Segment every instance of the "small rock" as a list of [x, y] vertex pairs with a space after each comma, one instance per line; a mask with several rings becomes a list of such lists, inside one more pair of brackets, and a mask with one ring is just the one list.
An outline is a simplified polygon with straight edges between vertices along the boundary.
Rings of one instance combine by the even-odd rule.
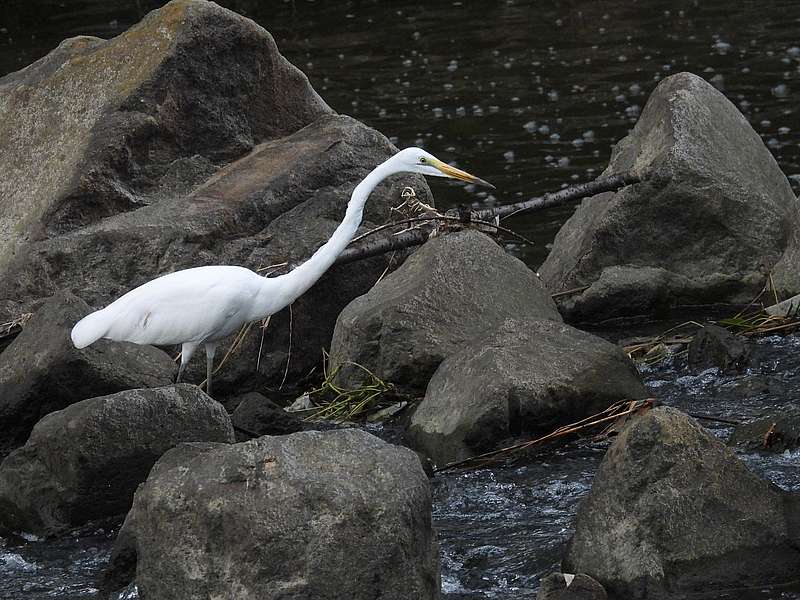
[[96, 519], [124, 514], [130, 507], [136, 487], [145, 480], [150, 469], [163, 453], [181, 442], [192, 441], [233, 442], [233, 431], [229, 418], [223, 407], [194, 386], [180, 384], [156, 389], [129, 390], [106, 396], [84, 400], [46, 416], [36, 424], [26, 444], [13, 452], [0, 465], [0, 528], [52, 535]]
[[297, 398], [292, 404], [284, 409], [287, 412], [299, 412], [314, 409], [314, 405], [312, 402], [308, 393], [305, 393]]
[[706, 325], [695, 334], [688, 348], [688, 362], [691, 369], [696, 370], [701, 370], [711, 367], [717, 367], [724, 371], [741, 371], [749, 365], [750, 349], [745, 341], [723, 328], [715, 325]]
[[408, 401], [402, 401], [386, 407], [370, 415], [367, 419], [368, 422], [380, 422], [391, 418], [400, 413], [408, 405]]
[[607, 594], [602, 585], [592, 578], [585, 574], [576, 574], [552, 573], [540, 580], [540, 587], [536, 599], [541, 600], [607, 600]]
[[752, 451], [756, 450], [775, 452], [782, 452], [800, 447], [800, 409], [795, 407], [789, 407], [780, 413], [767, 416], [748, 423], [736, 426], [729, 440], [730, 445], [738, 446]]
[[794, 318], [800, 317], [800, 293], [779, 303], [766, 308], [765, 312], [772, 316]]
[[302, 421], [272, 401], [262, 395], [254, 392], [243, 395], [231, 417], [232, 424], [237, 429], [237, 441], [245, 441], [255, 436], [268, 435], [283, 435], [297, 432], [303, 429]]
[[153, 347], [101, 340], [86, 348], [76, 350], [70, 338], [70, 330], [77, 321], [92, 310], [86, 303], [70, 293], [60, 292], [45, 302], [29, 321], [17, 337], [0, 356], [0, 435], [0, 456], [24, 444], [35, 423], [50, 412], [56, 411], [82, 400], [129, 389], [155, 387], [172, 383], [176, 366], [167, 354]]

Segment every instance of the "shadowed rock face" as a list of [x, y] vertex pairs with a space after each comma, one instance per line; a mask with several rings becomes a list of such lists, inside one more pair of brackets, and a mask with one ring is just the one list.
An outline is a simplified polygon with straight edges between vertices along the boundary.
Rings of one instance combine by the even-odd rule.
[[48, 415], [38, 422], [26, 444], [9, 455], [0, 466], [0, 528], [51, 535], [95, 519], [124, 514], [130, 507], [136, 487], [145, 480], [151, 467], [162, 454], [179, 443], [193, 441], [233, 442], [233, 429], [225, 409], [193, 385], [181, 385], [143, 390], [130, 390], [107, 396], [85, 400]]
[[553, 301], [536, 276], [520, 261], [508, 255], [490, 238], [476, 231], [465, 231], [440, 237], [429, 241], [412, 255], [401, 267], [383, 279], [367, 293], [351, 302], [339, 316], [331, 345], [331, 364], [343, 366], [338, 378], [345, 385], [358, 385], [364, 374], [362, 370], [348, 365], [348, 361], [365, 367], [383, 379], [416, 391], [422, 391], [441, 362], [448, 356], [462, 349], [465, 343], [495, 328], [508, 318], [528, 316], [556, 321], [562, 320]]
[[647, 393], [636, 368], [620, 348], [600, 338], [554, 321], [527, 319], [509, 319], [494, 332], [466, 344], [442, 363], [429, 383], [424, 399], [412, 416], [408, 434], [416, 446], [440, 465], [494, 449], [504, 440], [514, 436], [543, 434], [601, 411], [618, 400], [646, 398]]
[[759, 451], [782, 452], [800, 447], [800, 408], [790, 406], [779, 413], [774, 413], [748, 423], [737, 425], [728, 442], [730, 445], [742, 447], [750, 451]]
[[586, 199], [558, 233], [552, 251], [539, 272], [553, 293], [590, 285], [587, 291], [561, 299], [559, 308], [571, 320], [592, 320], [657, 312], [676, 305], [750, 301], [764, 283], [766, 273], [781, 260], [800, 226], [798, 204], [787, 180], [760, 139], [734, 105], [704, 80], [686, 72], [665, 79], [654, 91], [632, 133], [616, 146], [606, 175], [632, 171], [647, 181], [613, 193]]
[[102, 340], [84, 349], [75, 349], [70, 338], [71, 326], [91, 310], [85, 302], [70, 293], [58, 293], [47, 301], [33, 316], [19, 335], [0, 356], [0, 456], [24, 444], [35, 423], [50, 412], [62, 409], [81, 400], [132, 388], [161, 386], [171, 383], [175, 372], [175, 365], [167, 354], [153, 347]]
[[416, 455], [408, 449], [392, 446], [362, 431], [346, 430], [264, 437], [235, 445], [182, 445], [163, 456], [138, 491], [115, 548], [107, 588], [127, 584], [123, 576], [112, 571], [137, 555], [136, 582], [142, 599], [175, 600], [191, 597], [226, 597], [232, 593], [241, 598], [329, 598], [405, 600], [437, 600], [440, 594], [438, 546], [432, 528], [429, 484]]
[[565, 571], [587, 573], [605, 586], [610, 598], [631, 599], [685, 598], [697, 591], [707, 596], [716, 590], [760, 587], [794, 581], [800, 571], [800, 500], [752, 473], [723, 443], [676, 409], [658, 408], [634, 420], [625, 428], [609, 449], [595, 477], [591, 493], [580, 505], [575, 530], [562, 565]]
[[[304, 75], [280, 55], [269, 33], [251, 21], [205, 0], [174, 0], [119, 37], [107, 41], [84, 38], [69, 40], [37, 63], [0, 81], [0, 230], [0, 323], [30, 311], [60, 288], [70, 290], [97, 309], [144, 282], [177, 269], [213, 264], [235, 264], [255, 269], [285, 262], [295, 265], [309, 257], [333, 232], [359, 179], [396, 151], [384, 136], [351, 118], [334, 114], [312, 89]], [[381, 257], [334, 269], [294, 305], [288, 380], [303, 376], [320, 363], [322, 349], [329, 345], [337, 313], [353, 298], [367, 291], [388, 264]], [[218, 376], [218, 393], [246, 391], [266, 382], [279, 383], [286, 368], [290, 337], [288, 310], [274, 317], [262, 343], [261, 331], [254, 327], [238, 354]], [[423, 201], [430, 202], [428, 187], [419, 175], [392, 178], [376, 191], [365, 209], [365, 225], [384, 222], [404, 186], [411, 185]], [[199, 382], [205, 377], [199, 359], [186, 379]]]

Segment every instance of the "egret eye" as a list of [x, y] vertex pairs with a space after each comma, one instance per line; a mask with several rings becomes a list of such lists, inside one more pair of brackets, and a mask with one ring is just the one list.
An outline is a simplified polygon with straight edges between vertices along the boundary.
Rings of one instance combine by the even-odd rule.
[[419, 160], [420, 164], [426, 164], [427, 162], [426, 158], [421, 156]]

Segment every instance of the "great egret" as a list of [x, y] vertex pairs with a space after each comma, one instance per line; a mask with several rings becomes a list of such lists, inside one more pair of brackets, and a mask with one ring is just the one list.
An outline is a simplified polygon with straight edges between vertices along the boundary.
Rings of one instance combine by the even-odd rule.
[[144, 344], [165, 345], [182, 344], [182, 357], [176, 381], [180, 380], [186, 366], [199, 345], [204, 344], [207, 358], [207, 394], [212, 394], [212, 368], [217, 343], [248, 322], [262, 319], [289, 305], [313, 285], [331, 266], [353, 237], [362, 220], [363, 208], [370, 194], [379, 183], [391, 175], [402, 172], [411, 172], [425, 175], [454, 178], [491, 187], [487, 182], [447, 164], [421, 149], [413, 147], [402, 150], [372, 170], [354, 189], [343, 220], [328, 241], [306, 261], [287, 274], [268, 278], [240, 266], [204, 266], [177, 271], [152, 280], [128, 292], [107, 306], [81, 319], [72, 329], [71, 338], [76, 348], [83, 348], [102, 338]]

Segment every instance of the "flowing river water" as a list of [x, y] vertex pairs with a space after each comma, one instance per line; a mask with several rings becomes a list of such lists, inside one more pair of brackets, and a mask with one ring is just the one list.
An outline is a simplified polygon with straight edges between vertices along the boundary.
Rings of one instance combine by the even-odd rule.
[[[493, 182], [499, 190], [490, 194], [436, 180], [431, 183], [439, 206], [506, 204], [596, 177], [604, 169], [613, 146], [633, 125], [657, 81], [685, 69], [704, 76], [739, 106], [796, 188], [800, 187], [800, 3], [792, 0], [726, 2], [722, 0], [634, 1], [524, 0], [415, 2], [367, 0], [344, 2], [223, 0], [219, 3], [253, 18], [273, 33], [283, 54], [307, 73], [313, 85], [335, 110], [352, 115], [385, 133], [400, 147], [416, 144]], [[433, 480], [434, 516], [441, 540], [443, 597], [448, 600], [533, 598], [540, 577], [557, 568], [579, 500], [587, 494], [606, 445], [577, 441], [524, 466], [441, 475]], [[795, 337], [758, 339], [754, 367], [737, 376], [724, 376], [713, 370], [693, 375], [680, 360], [643, 370], [652, 394], [679, 408], [745, 420], [793, 403], [800, 397], [800, 340]], [[95, 524], [61, 540], [39, 540], [29, 536], [0, 540], [0, 598], [10, 600], [96, 598], [95, 581], [108, 559], [115, 528]], [[0, 7], [0, 75], [22, 68], [72, 35], [116, 36], [162, 2], [107, 0], [7, 0]], [[571, 205], [510, 219], [507, 225], [536, 242], [536, 247], [508, 246], [535, 269], [543, 260], [555, 233], [575, 207]], [[786, 490], [800, 491], [800, 451], [774, 455], [742, 454], [750, 467]], [[800, 592], [757, 590], [730, 598], [800, 599]], [[730, 431], [714, 429], [722, 438]]]

